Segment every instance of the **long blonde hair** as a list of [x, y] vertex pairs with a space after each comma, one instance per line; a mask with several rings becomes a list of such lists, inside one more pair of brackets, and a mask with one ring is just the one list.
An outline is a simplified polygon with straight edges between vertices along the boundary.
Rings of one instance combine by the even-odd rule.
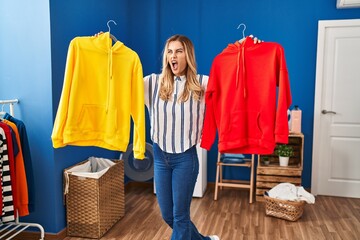
[[190, 39], [185, 36], [181, 35], [175, 35], [167, 39], [163, 52], [162, 76], [160, 80], [160, 86], [159, 95], [161, 99], [165, 101], [170, 100], [174, 89], [174, 75], [169, 64], [166, 53], [170, 42], [177, 41], [181, 42], [184, 47], [187, 65], [186, 70], [186, 81], [183, 93], [182, 94], [179, 99], [180, 102], [184, 102], [188, 100], [191, 93], [194, 99], [200, 101], [204, 93], [204, 90], [197, 79], [197, 68], [196, 64], [194, 48], [193, 44]]

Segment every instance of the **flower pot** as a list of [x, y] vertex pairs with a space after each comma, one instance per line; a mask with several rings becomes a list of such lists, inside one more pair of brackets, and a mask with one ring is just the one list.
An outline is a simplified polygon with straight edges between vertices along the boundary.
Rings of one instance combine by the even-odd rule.
[[285, 157], [279, 156], [279, 160], [280, 166], [284, 166], [284, 167], [288, 166], [289, 158], [290, 157]]

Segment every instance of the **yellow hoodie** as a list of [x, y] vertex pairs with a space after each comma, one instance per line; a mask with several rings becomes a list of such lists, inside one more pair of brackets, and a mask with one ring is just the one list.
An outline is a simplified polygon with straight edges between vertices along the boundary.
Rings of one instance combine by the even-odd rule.
[[145, 147], [145, 117], [143, 75], [141, 62], [136, 52], [125, 46], [122, 42], [118, 41], [113, 45], [108, 32], [96, 37], [76, 37], [70, 43], [68, 52], [63, 87], [51, 137], [54, 148], [63, 147], [67, 145], [84, 146], [96, 146], [112, 150], [126, 151], [129, 141], [131, 116], [134, 124], [133, 133], [134, 158], [144, 159]]

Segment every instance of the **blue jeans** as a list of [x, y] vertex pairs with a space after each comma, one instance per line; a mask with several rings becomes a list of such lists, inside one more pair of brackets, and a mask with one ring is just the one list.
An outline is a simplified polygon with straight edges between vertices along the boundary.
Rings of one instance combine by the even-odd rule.
[[196, 181], [199, 171], [199, 164], [195, 145], [183, 153], [179, 153], [175, 154], [163, 152], [155, 142], [153, 145], [154, 157], [154, 174], [156, 189], [156, 193], [162, 216], [164, 220], [173, 230], [171, 240], [201, 240], [210, 239], [210, 238], [202, 236], [190, 219], [190, 207], [193, 193]]

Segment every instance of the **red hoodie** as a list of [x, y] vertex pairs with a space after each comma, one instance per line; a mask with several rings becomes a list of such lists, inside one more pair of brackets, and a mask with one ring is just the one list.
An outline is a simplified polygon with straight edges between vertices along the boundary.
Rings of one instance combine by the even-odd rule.
[[206, 110], [201, 145], [205, 149], [210, 150], [218, 130], [218, 150], [223, 153], [268, 154], [274, 153], [275, 143], [288, 143], [288, 137], [289, 131], [288, 127], [287, 110], [291, 103], [291, 93], [283, 47], [277, 43], [267, 42], [256, 44], [248, 37], [241, 43], [229, 44], [214, 60], [211, 69], [206, 94]]

